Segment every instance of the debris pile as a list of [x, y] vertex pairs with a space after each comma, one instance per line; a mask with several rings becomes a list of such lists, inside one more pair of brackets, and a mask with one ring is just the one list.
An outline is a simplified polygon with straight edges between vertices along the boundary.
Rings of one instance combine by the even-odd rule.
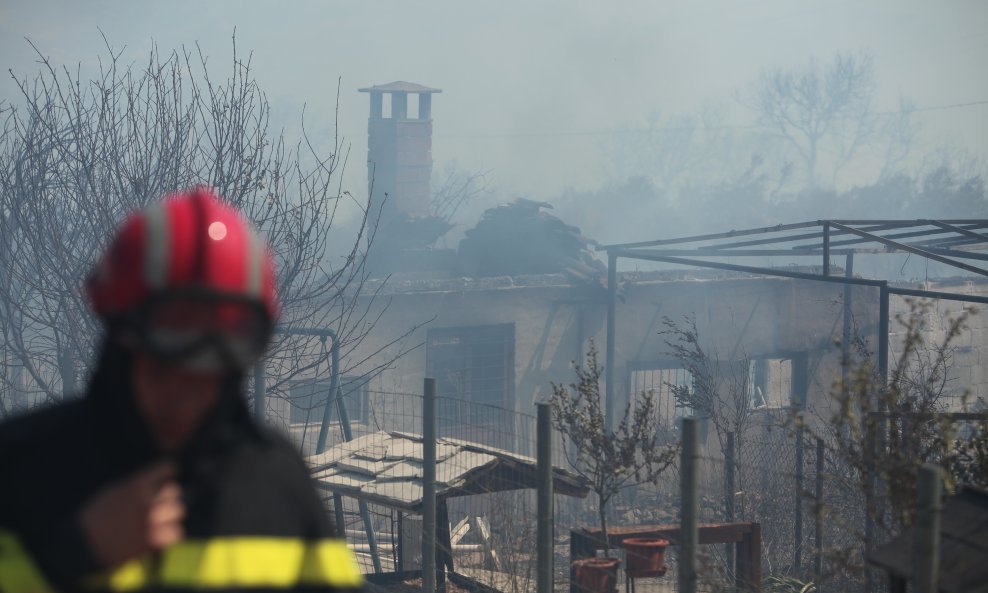
[[464, 275], [472, 277], [565, 273], [580, 281], [596, 281], [606, 273], [606, 267], [594, 257], [589, 248], [596, 242], [583, 236], [579, 228], [566, 224], [559, 218], [541, 210], [552, 207], [549, 203], [517, 198], [514, 202], [487, 210], [478, 224], [465, 233], [465, 238], [459, 243], [459, 255]]

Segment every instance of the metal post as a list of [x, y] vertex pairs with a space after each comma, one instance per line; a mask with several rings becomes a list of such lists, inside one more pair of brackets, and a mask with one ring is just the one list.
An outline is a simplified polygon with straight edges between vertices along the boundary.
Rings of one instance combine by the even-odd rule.
[[346, 534], [346, 525], [343, 504], [343, 499], [341, 495], [333, 493], [334, 509], [334, 515], [339, 537], [345, 538]]
[[[325, 451], [330, 422], [333, 408], [332, 403], [336, 404], [344, 441], [349, 442], [353, 439], [348, 413], [339, 383], [340, 360], [339, 355], [339, 342], [336, 332], [327, 328], [314, 328], [282, 327], [277, 331], [288, 334], [318, 336], [324, 343], [328, 338], [333, 342], [330, 349], [331, 369], [330, 387], [326, 399], [316, 449], [317, 454]], [[364, 527], [375, 572], [380, 574], [383, 570], [378, 550], [376, 536], [367, 503], [358, 499], [358, 508]], [[335, 513], [336, 521], [340, 525], [341, 535], [345, 533], [342, 497], [334, 494]]]
[[551, 408], [549, 403], [537, 403], [537, 470], [538, 474], [537, 513], [537, 593], [553, 593], [553, 535], [554, 525], [553, 502]]
[[254, 414], [256, 421], [260, 424], [264, 424], [266, 417], [266, 404], [265, 363], [264, 359], [259, 359], [254, 366]]
[[823, 480], [825, 448], [823, 438], [817, 438], [816, 445], [815, 490], [814, 525], [815, 532], [814, 543], [814, 580], [821, 588], [822, 566], [823, 511]]
[[823, 259], [822, 272], [824, 276], [830, 276], [830, 225], [828, 220], [823, 225]]
[[804, 427], [800, 425], [796, 428], [795, 474], [796, 486], [795, 490], [794, 513], [795, 517], [794, 528], [794, 546], [793, 573], [798, 575], [802, 564], [802, 545], [803, 517], [802, 510], [804, 479], [804, 449], [803, 445], [804, 435]]
[[617, 276], [617, 254], [609, 250], [608, 255], [608, 290], [605, 363], [605, 401], [604, 420], [605, 428], [612, 429], [614, 403], [615, 353], [616, 314]]
[[[866, 430], [865, 455], [865, 463], [870, 494], [866, 493], [866, 514], [864, 555], [865, 559], [865, 590], [869, 593], [875, 590], [876, 585], [873, 572], [867, 562], [873, 550], [875, 531], [875, 517], [882, 512], [882, 498], [879, 494], [880, 482], [877, 475], [878, 452], [886, 450], [885, 420], [879, 419], [876, 427], [868, 426]], [[881, 401], [887, 386], [888, 374], [889, 342], [889, 289], [887, 281], [880, 284], [880, 303], [878, 337], [878, 369], [880, 377], [880, 396], [876, 406], [879, 411], [884, 411], [884, 406]], [[866, 419], [869, 424], [874, 420]]]
[[343, 413], [340, 416], [344, 437], [347, 441], [352, 440], [346, 436], [350, 432], [349, 419], [344, 423], [343, 419], [346, 414], [346, 408], [338, 394], [339, 372], [340, 363], [338, 339], [334, 331], [327, 330], [327, 335], [332, 341], [330, 352], [331, 360], [331, 366], [330, 389], [327, 395], [317, 442], [316, 453], [322, 453], [325, 449], [328, 435], [332, 412], [330, 401], [335, 395], [340, 400], [337, 404], [338, 410]]
[[422, 564], [423, 593], [435, 593], [436, 581], [436, 535], [437, 531], [436, 500], [436, 383], [434, 378], [426, 378], [424, 382], [423, 415], [423, 494]]
[[[725, 491], [724, 495], [725, 513], [725, 522], [730, 523], [734, 522], [735, 518], [735, 495], [736, 491], [735, 476], [736, 457], [735, 452], [735, 437], [734, 432], [727, 432], [726, 437], [725, 466]], [[728, 572], [733, 574], [735, 568], [734, 558], [736, 545], [733, 543], [725, 543], [725, 558], [728, 568]]]
[[927, 463], [919, 468], [916, 519], [914, 538], [914, 581], [912, 590], [918, 593], [936, 593], [938, 589], [940, 556], [941, 484], [939, 469], [936, 465]]
[[868, 429], [865, 433], [865, 439], [863, 445], [864, 464], [867, 474], [866, 478], [867, 486], [865, 493], [865, 540], [863, 550], [865, 593], [872, 593], [875, 589], [874, 575], [868, 563], [873, 547], [875, 535], [876, 490], [875, 471], [875, 444], [874, 431]]
[[[846, 282], [843, 286], [843, 314], [841, 352], [841, 383], [842, 395], [846, 398], [849, 387], [849, 377], [851, 337], [852, 297], [852, 291], [853, 285]], [[853, 252], [846, 255], [845, 272], [845, 277], [853, 277]]]
[[680, 546], [678, 560], [678, 583], [680, 593], [696, 593], [697, 581], [696, 561], [698, 538], [698, 472], [699, 450], [699, 421], [695, 418], [682, 418], [682, 452], [680, 472], [681, 486], [681, 495]]
[[888, 379], [889, 339], [889, 311], [890, 307], [889, 300], [889, 290], [888, 283], [884, 282], [880, 288], [879, 336], [879, 358], [878, 362], [882, 385], [883, 390]]

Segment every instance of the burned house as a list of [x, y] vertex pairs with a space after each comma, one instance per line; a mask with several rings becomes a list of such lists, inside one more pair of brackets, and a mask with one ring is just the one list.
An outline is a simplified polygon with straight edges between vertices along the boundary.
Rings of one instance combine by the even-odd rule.
[[[670, 352], [664, 319], [681, 324], [693, 318], [704, 349], [713, 361], [744, 362], [742, 388], [754, 414], [771, 424], [795, 408], [825, 410], [845, 356], [840, 343], [880, 352], [882, 343], [895, 355], [896, 314], [905, 310], [908, 295], [942, 297], [927, 328], [932, 338], [944, 330], [946, 319], [988, 295], [983, 275], [902, 287], [850, 273], [854, 252], [865, 258], [897, 249], [891, 237], [905, 224], [917, 238], [902, 250], [915, 252], [929, 242], [941, 251], [951, 249], [951, 237], [970, 250], [972, 237], [988, 223], [968, 220], [960, 233], [934, 225], [903, 222], [841, 229], [840, 221], [823, 221], [703, 237], [721, 244], [660, 241], [600, 247], [547, 211], [552, 205], [523, 199], [488, 210], [455, 251], [430, 248], [423, 236], [445, 231], [430, 217], [426, 201], [431, 158], [431, 96], [439, 90], [405, 82], [361, 89], [371, 94], [369, 158], [376, 185], [394, 192], [380, 222], [388, 236], [375, 257], [383, 278], [364, 286], [379, 302], [368, 304], [384, 331], [366, 338], [350, 356], [361, 361], [387, 357], [401, 348], [411, 349], [347, 394], [356, 419], [369, 430], [404, 430], [398, 418], [406, 413], [393, 395], [420, 393], [423, 376], [436, 378], [439, 397], [452, 407], [440, 411], [441, 422], [473, 429], [454, 435], [525, 452], [521, 430], [504, 428], [517, 413], [533, 414], [535, 402], [548, 398], [552, 383], [568, 383], [593, 342], [606, 369], [608, 413], [618, 417], [627, 401], [645, 389], [657, 393], [659, 423], [673, 429], [678, 417], [692, 412], [676, 403], [672, 386], [689, 384], [692, 378]], [[976, 398], [988, 396], [988, 380], [981, 369], [988, 319], [974, 317], [954, 358], [956, 384]], [[800, 266], [755, 267], [722, 263], [732, 257], [788, 255], [804, 257]], [[675, 265], [675, 269], [619, 269], [617, 257], [633, 264], [646, 260]], [[411, 117], [407, 112], [407, 94], [418, 94], [419, 112]], [[762, 251], [731, 252], [735, 245], [764, 244]], [[400, 345], [387, 341], [414, 327]], [[390, 95], [390, 113], [381, 107]], [[738, 242], [747, 233], [755, 238]]]

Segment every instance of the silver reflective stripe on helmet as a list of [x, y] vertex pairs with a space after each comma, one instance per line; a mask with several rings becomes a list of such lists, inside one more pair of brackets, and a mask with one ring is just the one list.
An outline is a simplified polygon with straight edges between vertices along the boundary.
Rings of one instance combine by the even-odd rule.
[[246, 262], [247, 267], [245, 293], [251, 296], [261, 297], [264, 254], [264, 245], [252, 227], [247, 223], [246, 228], [247, 253]]
[[145, 211], [145, 220], [146, 230], [144, 260], [144, 278], [150, 288], [155, 289], [164, 287], [167, 279], [168, 261], [169, 234], [167, 213], [163, 203], [159, 202], [149, 206]]

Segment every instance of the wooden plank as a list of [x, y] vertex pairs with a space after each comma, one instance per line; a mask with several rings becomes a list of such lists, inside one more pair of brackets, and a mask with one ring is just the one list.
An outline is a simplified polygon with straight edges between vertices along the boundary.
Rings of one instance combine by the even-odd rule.
[[502, 567], [498, 555], [491, 542], [491, 535], [488, 523], [481, 517], [474, 517], [475, 523], [477, 528], [487, 556], [494, 571], [501, 571]]
[[739, 557], [743, 559], [743, 572], [740, 568], [737, 570], [740, 590], [758, 593], [761, 589], [761, 535], [760, 524], [754, 523], [750, 533], [746, 534], [743, 540], [739, 545]]
[[469, 517], [463, 517], [451, 531], [451, 545], [456, 546], [470, 530], [471, 526], [470, 527]]
[[437, 593], [446, 593], [446, 572], [454, 570], [450, 537], [448, 507], [446, 498], [442, 498], [437, 501], [437, 524], [436, 545], [436, 589]]
[[[619, 547], [624, 540], [630, 537], [663, 537], [675, 543], [679, 537], [679, 525], [642, 525], [640, 526], [617, 526], [608, 529], [608, 539], [612, 547]], [[723, 523], [701, 524], [699, 528], [699, 544], [732, 543], [740, 542], [746, 534], [752, 533], [754, 523], [747, 522], [738, 523]], [[595, 549], [602, 549], [602, 531], [598, 528], [586, 528], [581, 530], [589, 540], [598, 544]]]

